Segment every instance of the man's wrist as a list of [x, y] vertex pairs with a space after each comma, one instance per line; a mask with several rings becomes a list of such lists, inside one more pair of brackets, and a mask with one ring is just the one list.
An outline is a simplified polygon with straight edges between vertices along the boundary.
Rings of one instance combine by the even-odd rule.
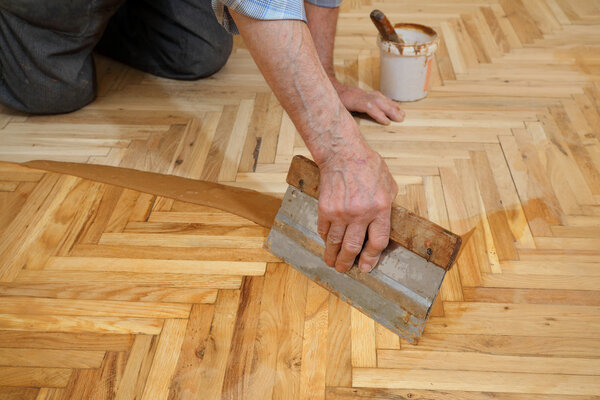
[[329, 138], [323, 142], [327, 144], [314, 149], [311, 153], [315, 161], [320, 168], [326, 165], [334, 163], [340, 160], [351, 158], [360, 157], [367, 151], [368, 147], [362, 138], [358, 127], [352, 118], [348, 113], [349, 121], [339, 127], [337, 132], [334, 133], [335, 139]]

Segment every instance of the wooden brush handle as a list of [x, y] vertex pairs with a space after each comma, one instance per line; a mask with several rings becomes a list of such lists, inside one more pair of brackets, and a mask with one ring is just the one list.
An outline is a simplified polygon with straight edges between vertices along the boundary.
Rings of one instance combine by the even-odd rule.
[[[450, 269], [458, 254], [462, 241], [461, 237], [447, 230], [436, 224], [413, 213], [402, 207], [393, 205], [391, 216], [391, 229], [390, 238], [402, 246], [446, 270]], [[308, 158], [298, 155], [293, 158], [286, 180], [288, 184], [295, 187], [314, 198], [319, 199], [319, 188], [320, 174], [318, 166]]]
[[375, 9], [370, 13], [370, 17], [372, 21], [378, 30], [383, 40], [395, 42], [402, 43], [396, 32], [394, 28], [384, 13], [377, 9]]

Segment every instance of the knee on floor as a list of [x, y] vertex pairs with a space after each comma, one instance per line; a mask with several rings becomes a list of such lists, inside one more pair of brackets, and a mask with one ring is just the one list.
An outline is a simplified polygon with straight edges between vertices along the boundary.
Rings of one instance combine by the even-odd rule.
[[170, 78], [185, 80], [193, 80], [208, 77], [219, 71], [226, 63], [231, 53], [233, 44], [232, 36], [226, 34], [211, 43], [198, 39], [198, 43], [193, 46], [188, 46], [186, 53], [174, 54], [169, 54], [167, 51], [162, 61], [165, 71], [165, 75]]
[[84, 84], [68, 84], [53, 82], [51, 84], [45, 85], [38, 84], [34, 86], [30, 85], [28, 87], [12, 88], [13, 90], [4, 90], [0, 91], [0, 102], [11, 108], [24, 112], [34, 114], [58, 114], [71, 112], [81, 108], [95, 99], [95, 83], [91, 82]]

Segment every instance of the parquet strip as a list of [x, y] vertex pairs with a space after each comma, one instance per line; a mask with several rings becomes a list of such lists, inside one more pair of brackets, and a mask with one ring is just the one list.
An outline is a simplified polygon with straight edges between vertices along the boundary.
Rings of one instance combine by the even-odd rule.
[[598, 376], [580, 375], [538, 374], [472, 371], [455, 371], [431, 369], [426, 370], [400, 369], [354, 368], [353, 373], [353, 386], [359, 387], [400, 388], [447, 390], [472, 390], [490, 392], [506, 391], [516, 393], [520, 392], [538, 394], [596, 395], [599, 389]]
[[52, 257], [45, 266], [45, 270], [64, 271], [89, 271], [157, 273], [165, 272], [182, 274], [215, 275], [263, 275], [266, 267], [266, 263], [252, 262], [215, 261], [185, 260], [138, 259], [126, 258], [108, 258], [58, 257]]
[[121, 283], [113, 282], [108, 285], [104, 282], [79, 284], [75, 285], [71, 282], [30, 283], [11, 282], [13, 283], [0, 284], [0, 296], [24, 296], [50, 298], [91, 300], [108, 300], [158, 303], [162, 302], [173, 303], [214, 303], [218, 292], [217, 288], [206, 288], [190, 286], [184, 287], [153, 285], [142, 285], [138, 283]]
[[0, 367], [0, 380], [3, 386], [43, 387], [65, 387], [73, 370], [64, 368], [44, 368], [22, 367]]
[[69, 350], [107, 351], [122, 352], [128, 351], [134, 340], [134, 336], [126, 334], [104, 334], [96, 332], [90, 333], [70, 333], [48, 332], [14, 331], [4, 330], [0, 332], [0, 347], [9, 348], [44, 349]]
[[142, 398], [146, 399], [165, 398], [169, 391], [171, 379], [176, 367], [188, 320], [186, 319], [169, 319], [165, 321], [162, 329], [156, 351], [143, 393]]
[[6, 366], [35, 367], [75, 368], [99, 368], [106, 353], [102, 351], [70, 350], [48, 350], [20, 348], [0, 348], [0, 364]]

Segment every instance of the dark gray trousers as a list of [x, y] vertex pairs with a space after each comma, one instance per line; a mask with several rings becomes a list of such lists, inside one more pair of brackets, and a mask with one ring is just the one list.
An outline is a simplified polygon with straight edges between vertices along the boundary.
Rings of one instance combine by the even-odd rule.
[[96, 94], [96, 80], [92, 52], [94, 50], [139, 69], [162, 77], [191, 80], [209, 76], [223, 67], [232, 50], [232, 36], [217, 23], [209, 0], [0, 0], [0, 103], [24, 112], [40, 114], [62, 113], [79, 109], [93, 100]]

